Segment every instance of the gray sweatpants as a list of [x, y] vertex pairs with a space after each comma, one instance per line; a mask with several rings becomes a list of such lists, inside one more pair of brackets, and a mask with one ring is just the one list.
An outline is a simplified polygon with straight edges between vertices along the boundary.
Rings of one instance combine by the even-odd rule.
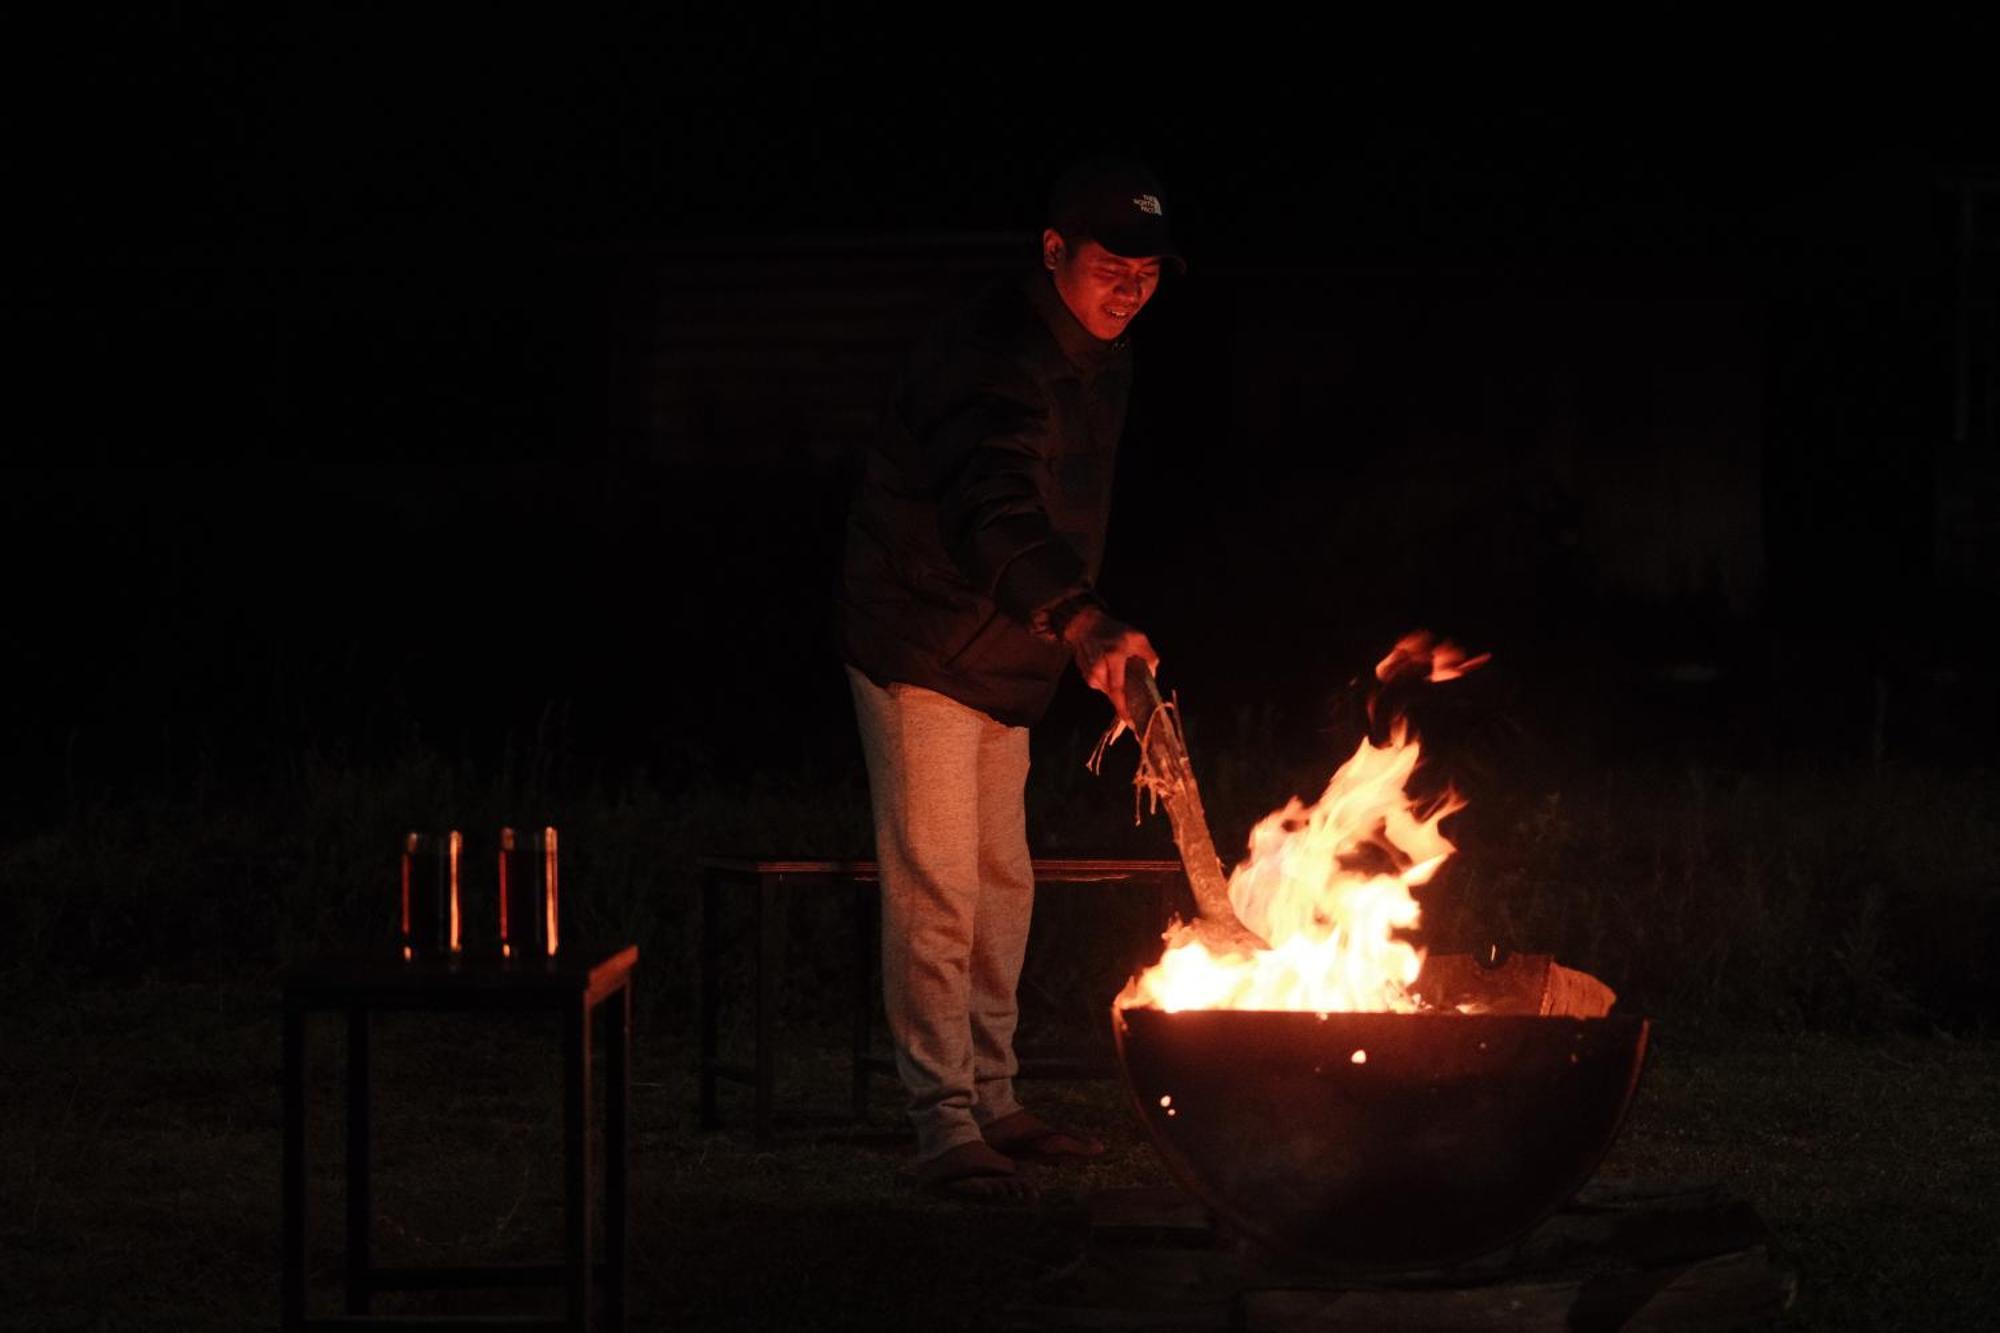
[[882, 892], [882, 965], [887, 1018], [923, 1160], [981, 1137], [980, 1126], [1020, 1109], [1013, 1090], [1017, 984], [1029, 929], [1034, 883], [1025, 825], [1024, 789], [1029, 766], [1028, 729], [1006, 725], [938, 693], [902, 683], [882, 688], [848, 667], [868, 770]]

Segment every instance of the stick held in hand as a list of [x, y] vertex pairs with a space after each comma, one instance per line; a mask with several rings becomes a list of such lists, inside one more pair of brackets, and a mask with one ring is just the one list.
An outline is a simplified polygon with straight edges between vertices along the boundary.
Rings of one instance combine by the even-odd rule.
[[1195, 899], [1198, 919], [1192, 924], [1198, 939], [1216, 953], [1251, 952], [1268, 948], [1267, 943], [1244, 926], [1235, 913], [1205, 815], [1175, 707], [1162, 699], [1148, 662], [1136, 656], [1127, 660], [1124, 681], [1124, 697], [1134, 732], [1141, 745], [1140, 778], [1166, 806], [1173, 835]]

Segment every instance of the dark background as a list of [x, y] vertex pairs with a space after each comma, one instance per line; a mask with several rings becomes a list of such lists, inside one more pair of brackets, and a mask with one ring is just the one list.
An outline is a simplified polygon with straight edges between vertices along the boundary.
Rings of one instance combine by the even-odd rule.
[[[561, 826], [566, 950], [638, 942], [634, 1313], [674, 1327], [955, 1327], [1013, 1307], [1084, 1244], [1086, 1194], [1164, 1179], [1113, 1085], [1038, 1083], [1037, 1106], [1110, 1142], [1106, 1166], [1047, 1183], [1043, 1207], [1000, 1215], [919, 1198], [888, 1079], [866, 1124], [845, 1122], [853, 899], [791, 892], [778, 1010], [780, 1143], [751, 1142], [747, 1096], [725, 1089], [723, 1134], [696, 1127], [699, 855], [865, 853], [867, 797], [828, 613], [848, 478], [905, 342], [941, 306], [1030, 255], [1046, 184], [1078, 152], [1118, 147], [1158, 166], [1192, 267], [1143, 316], [1104, 590], [1162, 649], [1223, 856], [1290, 794], [1313, 795], [1354, 742], [1368, 667], [1417, 625], [1494, 654], [1478, 674], [1411, 697], [1432, 787], [1449, 779], [1471, 803], [1444, 826], [1461, 851], [1420, 894], [1427, 949], [1509, 944], [1593, 973], [1654, 1022], [1646, 1079], [1606, 1179], [1725, 1183], [1801, 1272], [1797, 1327], [1969, 1327], [1991, 1304], [2000, 862], [1993, 637], [2000, 555], [1992, 43], [1873, 25], [1860, 41], [1657, 9], [1486, 33], [1430, 10], [1397, 35], [1358, 11], [1132, 10], [936, 8], [899, 14], [851, 6], [701, 13], [664, 5], [614, 28], [490, 7], [224, 21], [181, 6], [10, 25], [8, 393], [0, 450], [0, 1197], [0, 1282], [11, 1319], [40, 1327], [268, 1327], [276, 1298], [278, 977], [294, 958], [391, 937], [395, 849], [408, 829], [463, 828], [475, 858], [504, 822]], [[377, 1025], [378, 1260], [419, 1265], [549, 1256], [561, 1111], [545, 1032], [488, 1026]], [[1104, 1040], [1106, 1001], [1160, 946], [1154, 900], [1097, 884], [1041, 894], [1021, 992], [1023, 1049]], [[1030, 825], [1042, 853], [1171, 855], [1163, 819], [1133, 825], [1130, 746], [1084, 772], [1107, 709], [1072, 680], [1035, 736]], [[313, 1037], [315, 1277], [335, 1274], [336, 1042]], [[748, 1049], [749, 900], [724, 903], [723, 1050]], [[474, 952], [494, 901], [485, 870], [467, 890]]]
[[[1105, 586], [1115, 606], [1153, 634], [1215, 766], [1327, 765], [1360, 676], [1404, 630], [1423, 625], [1496, 655], [1458, 707], [1459, 764], [1493, 782], [1537, 765], [1911, 763], [1982, 772], [1995, 737], [1993, 668], [1979, 650], [1995, 606], [1994, 149], [1970, 73], [1947, 65], [1602, 48], [1587, 60], [1383, 50], [1324, 34], [1258, 34], [1239, 52], [1188, 33], [1144, 49], [1067, 29], [1008, 53], [981, 38], [791, 14], [598, 33], [479, 17], [387, 30], [327, 19], [258, 31], [105, 19], [54, 54], [33, 158], [17, 429], [0, 486], [12, 624], [5, 821], [13, 837], [148, 796], [261, 788], [311, 757], [361, 765], [424, 749], [489, 768], [538, 745], [578, 784], [643, 776], [669, 792], [781, 774], [850, 785], [860, 757], [830, 639], [829, 600], [847, 477], [905, 338], [976, 282], [1029, 256], [1047, 181], [1081, 151], [1136, 151], [1163, 174], [1192, 269], [1146, 313]], [[1071, 681], [1038, 745], [1095, 735], [1104, 710]]]

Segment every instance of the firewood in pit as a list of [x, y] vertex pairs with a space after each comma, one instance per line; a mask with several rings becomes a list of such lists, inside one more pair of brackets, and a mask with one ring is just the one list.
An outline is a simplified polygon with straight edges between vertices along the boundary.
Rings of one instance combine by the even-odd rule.
[[1142, 751], [1137, 781], [1164, 805], [1196, 905], [1198, 918], [1190, 924], [1198, 940], [1216, 954], [1247, 953], [1269, 948], [1268, 943], [1247, 928], [1235, 913], [1205, 815], [1175, 705], [1162, 699], [1151, 669], [1142, 658], [1128, 658], [1125, 681], [1125, 700]]

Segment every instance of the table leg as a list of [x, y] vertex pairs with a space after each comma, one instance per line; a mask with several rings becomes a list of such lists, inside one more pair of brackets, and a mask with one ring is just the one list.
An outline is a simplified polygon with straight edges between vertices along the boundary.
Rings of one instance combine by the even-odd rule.
[[723, 898], [719, 872], [709, 869], [702, 876], [699, 964], [699, 1034], [700, 1066], [698, 1080], [699, 1111], [698, 1122], [702, 1130], [718, 1129], [716, 1062], [719, 1058], [719, 1017], [721, 950], [721, 929], [720, 916]]
[[853, 956], [854, 984], [852, 1046], [852, 1113], [855, 1121], [866, 1119], [869, 1099], [869, 1070], [867, 1064], [871, 1039], [871, 1025], [875, 988], [875, 961], [877, 954], [876, 900], [879, 890], [867, 883], [856, 883], [852, 917], [854, 925]]
[[775, 1055], [775, 1036], [778, 978], [782, 960], [783, 932], [780, 911], [781, 876], [760, 875], [757, 902], [757, 951], [754, 1026], [754, 1139], [759, 1145], [768, 1143], [772, 1137]]
[[288, 999], [283, 1011], [282, 1140], [282, 1200], [281, 1321], [286, 1333], [296, 1333], [304, 1324], [306, 1252], [305, 1197], [306, 1171], [304, 1157], [305, 1125], [304, 1013], [301, 1007]]
[[569, 1328], [579, 1333], [588, 1333], [592, 1326], [592, 1279], [589, 1138], [592, 1068], [592, 1027], [588, 1002], [580, 999], [563, 1010], [564, 1085], [565, 1265], [566, 1318]]
[[605, 1140], [605, 1327], [618, 1333], [625, 1328], [626, 1283], [628, 1266], [630, 1078], [634, 996], [630, 980], [606, 1004], [612, 1029], [605, 1050], [606, 1075]]
[[369, 1060], [369, 1013], [364, 1006], [352, 1006], [347, 1012], [346, 1214], [345, 1306], [348, 1315], [367, 1315], [372, 1295], [370, 1239], [372, 1213]]

